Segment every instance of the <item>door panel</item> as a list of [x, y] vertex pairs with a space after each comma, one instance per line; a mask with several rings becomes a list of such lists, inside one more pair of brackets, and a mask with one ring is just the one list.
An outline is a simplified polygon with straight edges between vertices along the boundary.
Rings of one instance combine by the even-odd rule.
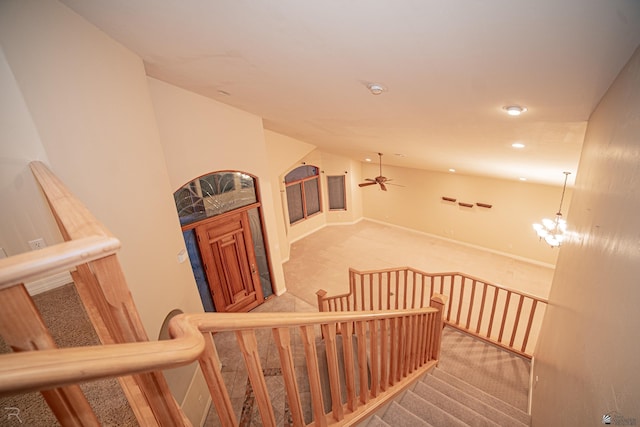
[[263, 293], [260, 284], [247, 212], [241, 211], [215, 217], [197, 226], [196, 231], [208, 281], [216, 308], [217, 312], [248, 311], [255, 307], [263, 302]]

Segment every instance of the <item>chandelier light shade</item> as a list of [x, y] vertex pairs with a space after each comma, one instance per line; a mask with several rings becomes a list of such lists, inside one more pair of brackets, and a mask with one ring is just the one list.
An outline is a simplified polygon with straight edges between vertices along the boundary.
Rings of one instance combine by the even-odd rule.
[[543, 239], [552, 247], [558, 247], [563, 243], [567, 230], [567, 224], [561, 213], [563, 201], [566, 189], [567, 181], [570, 172], [564, 172], [565, 178], [559, 209], [555, 216], [555, 219], [544, 218], [540, 223], [533, 224], [533, 227], [541, 241]]

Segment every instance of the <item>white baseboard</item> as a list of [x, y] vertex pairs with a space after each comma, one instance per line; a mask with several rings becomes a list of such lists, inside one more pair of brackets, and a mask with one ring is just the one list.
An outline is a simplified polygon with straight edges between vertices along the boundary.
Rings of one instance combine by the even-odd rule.
[[54, 289], [72, 282], [72, 278], [69, 272], [61, 272], [47, 277], [30, 282], [26, 283], [25, 284], [27, 290], [30, 295], [36, 295], [44, 292], [50, 290]]
[[406, 227], [370, 218], [364, 218], [365, 220], [391, 227], [392, 227], [419, 234], [429, 237], [468, 247], [503, 256], [531, 264], [552, 269], [556, 269], [554, 264], [541, 262], [536, 260], [500, 251], [469, 243], [440, 236]]

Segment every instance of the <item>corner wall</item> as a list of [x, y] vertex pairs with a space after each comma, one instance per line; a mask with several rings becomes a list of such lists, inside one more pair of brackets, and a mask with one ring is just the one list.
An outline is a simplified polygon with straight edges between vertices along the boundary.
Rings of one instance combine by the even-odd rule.
[[640, 289], [637, 282], [640, 275], [640, 119], [640, 48], [638, 48], [591, 116], [587, 130], [568, 222], [576, 232], [575, 236], [561, 248], [549, 300], [549, 305], [540, 334], [536, 355], [532, 410], [532, 426], [560, 425], [573, 426], [602, 425], [604, 415], [612, 415], [611, 425], [637, 425], [640, 421], [640, 380], [640, 341], [638, 337]]

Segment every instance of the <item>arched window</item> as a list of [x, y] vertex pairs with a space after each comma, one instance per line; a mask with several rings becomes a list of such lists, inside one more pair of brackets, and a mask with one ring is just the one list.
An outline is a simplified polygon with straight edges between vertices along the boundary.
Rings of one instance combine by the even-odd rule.
[[308, 218], [313, 215], [321, 212], [320, 189], [319, 171], [317, 167], [308, 165], [303, 165], [290, 172], [285, 176], [285, 181], [289, 219], [290, 225]]

